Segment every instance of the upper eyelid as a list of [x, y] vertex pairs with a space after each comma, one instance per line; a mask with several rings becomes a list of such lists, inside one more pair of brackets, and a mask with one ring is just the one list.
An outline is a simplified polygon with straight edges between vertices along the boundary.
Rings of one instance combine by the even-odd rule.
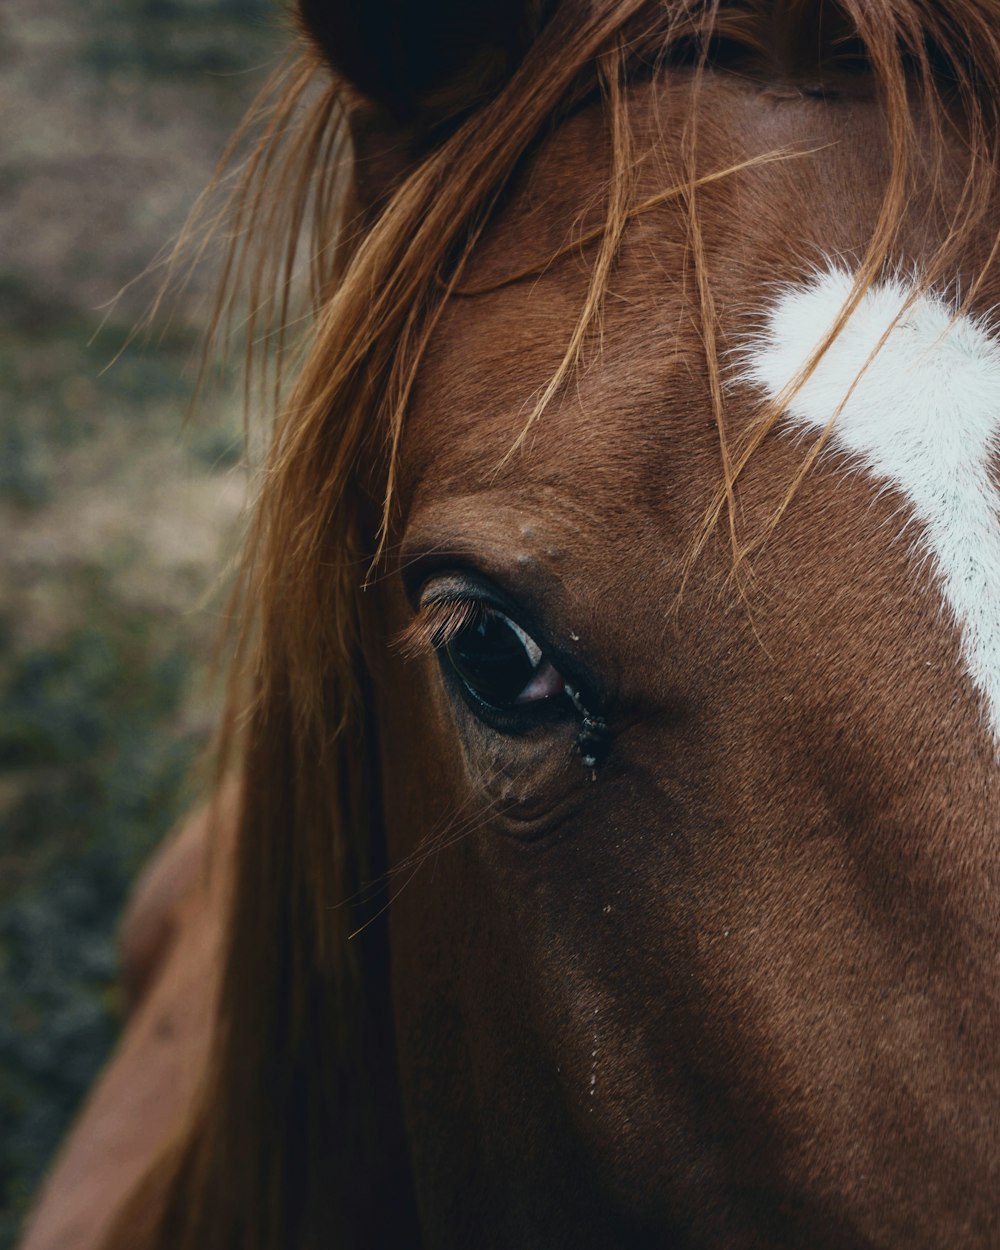
[[525, 579], [523, 568], [494, 568], [470, 558], [466, 561], [456, 550], [449, 553], [428, 553], [413, 559], [402, 575], [404, 594], [415, 613], [434, 599], [478, 599], [520, 623], [537, 638], [544, 607], [560, 589], [556, 580], [537, 583], [531, 578]]

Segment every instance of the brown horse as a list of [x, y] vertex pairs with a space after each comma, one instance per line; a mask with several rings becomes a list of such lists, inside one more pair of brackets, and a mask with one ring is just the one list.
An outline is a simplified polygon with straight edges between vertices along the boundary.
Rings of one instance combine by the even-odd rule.
[[[167, 1098], [182, 1070], [186, 1111], [171, 1131], [162, 1113], [144, 1136], [119, 1110], [132, 1167], [93, 1201], [108, 1250], [271, 1250], [327, 1246], [832, 1248], [1000, 1246], [1000, 484], [1000, 345], [987, 316], [997, 302], [1000, 16], [994, 0], [513, 0], [499, 3], [301, 0], [304, 53], [275, 109], [234, 214], [255, 307], [271, 281], [276, 326], [299, 324], [283, 300], [304, 220], [313, 219], [307, 350], [278, 422], [247, 563], [238, 811], [215, 822], [234, 842], [218, 1008], [199, 942], [227, 891], [203, 893], [147, 1001], [215, 1023], [212, 1045], [194, 1023], [172, 1049], [129, 1038], [98, 1099], [120, 1110], [141, 1074]], [[120, 1176], [89, 1118], [80, 1127], [63, 1164]]]

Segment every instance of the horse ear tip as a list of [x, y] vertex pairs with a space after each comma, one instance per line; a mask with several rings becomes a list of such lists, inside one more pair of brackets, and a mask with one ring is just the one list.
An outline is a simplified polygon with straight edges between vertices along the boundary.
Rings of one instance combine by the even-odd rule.
[[510, 74], [518, 54], [523, 52], [538, 0], [511, 0], [477, 12], [454, 0], [434, 0], [417, 13], [402, 0], [365, 0], [364, 6], [344, 0], [295, 0], [295, 19], [301, 36], [359, 98], [376, 106], [398, 124], [434, 125], [464, 112], [492, 94]]

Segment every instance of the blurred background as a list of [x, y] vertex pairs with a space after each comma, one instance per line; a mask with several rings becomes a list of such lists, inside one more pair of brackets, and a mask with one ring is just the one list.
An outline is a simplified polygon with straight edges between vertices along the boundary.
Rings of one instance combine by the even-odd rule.
[[191, 772], [217, 716], [219, 690], [208, 669], [225, 597], [225, 567], [236, 546], [246, 488], [238, 381], [222, 379], [186, 423], [213, 278], [206, 264], [146, 344], [128, 337], [156, 290], [157, 274], [130, 284], [177, 233], [231, 133], [287, 43], [279, 0], [5, 0], [0, 11], [0, 802], [0, 1250], [13, 1246], [25, 1210], [84, 1093], [113, 1045], [121, 1020], [116, 984], [116, 928], [131, 880], [153, 847], [198, 794]]

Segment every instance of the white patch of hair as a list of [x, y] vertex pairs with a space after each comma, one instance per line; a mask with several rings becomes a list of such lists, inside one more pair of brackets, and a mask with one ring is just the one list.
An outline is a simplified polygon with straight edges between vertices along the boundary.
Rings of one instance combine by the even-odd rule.
[[923, 530], [923, 546], [935, 570], [942, 594], [960, 629], [963, 664], [983, 698], [986, 717], [1000, 752], [1000, 498], [992, 468], [1000, 441], [1000, 344], [982, 321], [958, 312], [949, 301], [898, 278], [875, 283], [863, 296], [810, 375], [797, 390], [791, 390], [835, 326], [855, 289], [855, 275], [833, 266], [802, 285], [784, 289], [768, 313], [765, 330], [744, 357], [741, 378], [761, 388], [772, 401], [787, 403], [784, 421], [793, 429], [818, 435], [829, 429], [827, 448], [849, 456], [885, 484], [893, 485], [908, 501]]

